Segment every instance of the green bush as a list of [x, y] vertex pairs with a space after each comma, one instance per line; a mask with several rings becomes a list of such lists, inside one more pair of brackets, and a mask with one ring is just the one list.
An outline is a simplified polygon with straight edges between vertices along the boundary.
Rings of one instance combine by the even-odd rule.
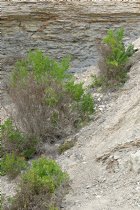
[[64, 58], [59, 62], [46, 56], [42, 52], [38, 51], [30, 52], [24, 60], [18, 62], [15, 69], [12, 73], [10, 78], [9, 91], [10, 95], [14, 102], [17, 110], [17, 118], [20, 122], [22, 127], [26, 133], [43, 139], [49, 141], [53, 139], [53, 141], [74, 131], [75, 129], [75, 123], [77, 120], [86, 118], [88, 115], [94, 111], [94, 105], [93, 100], [89, 94], [87, 95], [84, 90], [82, 84], [75, 84], [75, 81], [72, 75], [68, 74], [69, 62], [69, 58]]
[[82, 96], [83, 96], [84, 92], [83, 85], [82, 83], [77, 84], [76, 85], [72, 79], [71, 81], [66, 83], [66, 89], [73, 99], [73, 100], [78, 101], [80, 101]]
[[6, 154], [2, 159], [0, 164], [1, 174], [2, 175], [7, 175], [8, 177], [13, 179], [14, 178], [23, 170], [25, 170], [27, 166], [27, 164], [23, 157], [19, 157], [17, 156], [13, 153], [11, 154]]
[[62, 183], [62, 182], [68, 178], [66, 174], [67, 173], [63, 173], [59, 165], [53, 160], [49, 160], [43, 157], [36, 160], [35, 159], [32, 163], [32, 167], [22, 176], [22, 179], [24, 183], [28, 183], [32, 188], [34, 192], [38, 194], [38, 193], [44, 189], [46, 192], [46, 188], [49, 193], [54, 193], [54, 192]]
[[102, 58], [99, 63], [99, 67], [101, 71], [101, 75], [103, 75], [105, 79], [106, 85], [115, 85], [123, 83], [127, 80], [127, 72], [126, 65], [130, 56], [134, 53], [134, 49], [133, 45], [130, 45], [127, 47], [126, 48], [123, 41], [124, 37], [124, 31], [121, 27], [120, 29], [114, 30], [110, 29], [107, 33], [108, 34], [104, 37], [103, 42], [104, 45], [101, 46], [101, 52]]
[[1, 143], [2, 153], [10, 153], [14, 152], [17, 155], [23, 156], [28, 159], [32, 157], [35, 153], [37, 150], [37, 146], [39, 142], [38, 142], [36, 138], [30, 136], [30, 137], [22, 133], [17, 129], [14, 126], [11, 119], [7, 119], [1, 126], [0, 124], [1, 135], [0, 133]]
[[92, 98], [90, 94], [83, 94], [81, 98], [80, 105], [80, 110], [81, 110], [83, 114], [88, 115], [92, 114], [94, 111], [93, 99]]
[[60, 201], [63, 194], [63, 189], [61, 192], [62, 186], [64, 186], [67, 182], [68, 184], [68, 175], [62, 171], [60, 167], [54, 160], [50, 160], [43, 157], [42, 157], [37, 160], [34, 160], [30, 169], [27, 170], [22, 176], [20, 185], [20, 189], [14, 199], [12, 204], [11, 209], [17, 209], [15, 210], [24, 209], [28, 210], [31, 209], [39, 209], [43, 210], [57, 209], [56, 207]]

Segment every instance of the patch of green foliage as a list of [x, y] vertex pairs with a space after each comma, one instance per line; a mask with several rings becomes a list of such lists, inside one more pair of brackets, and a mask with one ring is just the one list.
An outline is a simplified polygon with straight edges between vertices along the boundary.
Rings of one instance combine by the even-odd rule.
[[56, 60], [44, 55], [41, 51], [37, 50], [33, 51], [30, 51], [25, 59], [21, 61], [18, 61], [16, 64], [15, 70], [12, 72], [11, 77], [11, 85], [15, 86], [18, 84], [18, 80], [20, 82], [22, 81], [23, 84], [25, 84], [27, 77], [32, 73], [35, 78], [35, 80], [41, 83], [43, 80], [48, 81], [49, 78], [58, 79], [56, 80], [62, 81], [70, 76], [66, 71], [69, 67], [69, 65], [70, 57], [66, 57], [61, 60], [61, 62], [57, 62]]
[[1, 161], [0, 166], [1, 175], [6, 175], [10, 178], [12, 179], [16, 177], [19, 173], [20, 174], [21, 171], [26, 169], [27, 168], [27, 164], [23, 157], [19, 157], [13, 153], [12, 154], [8, 154], [4, 155], [4, 156]]
[[21, 178], [20, 189], [14, 199], [11, 208], [12, 210], [14, 209], [18, 210], [19, 209], [42, 209], [57, 209], [57, 200], [61, 199], [57, 197], [58, 189], [59, 189], [68, 182], [69, 178], [67, 174], [63, 172], [62, 171], [59, 165], [53, 160], [46, 159], [45, 157], [42, 157], [32, 162], [32, 166], [23, 174]]
[[75, 85], [74, 80], [70, 80], [72, 81], [68, 81], [66, 84], [66, 89], [71, 96], [72, 96], [73, 100], [78, 101], [80, 101], [82, 96], [83, 96], [84, 92], [83, 85], [83, 83], [76, 84]]
[[51, 210], [58, 210], [58, 208], [52, 206], [48, 209]]
[[60, 210], [58, 208], [54, 206], [50, 206], [49, 209], [50, 210]]
[[21, 61], [17, 62], [16, 66], [10, 77], [9, 92], [12, 99], [16, 106], [17, 110], [17, 117], [26, 133], [44, 139], [50, 138], [57, 139], [57, 136], [63, 136], [67, 134], [68, 127], [71, 128], [71, 132], [73, 132], [75, 127], [75, 122], [79, 120], [79, 119], [84, 120], [91, 114], [94, 112], [94, 103], [93, 99], [90, 94], [87, 94], [84, 89], [82, 83], [76, 84], [74, 77], [68, 73], [68, 69], [70, 65], [70, 58], [68, 57], [64, 58], [59, 62], [45, 55], [39, 50], [34, 51], [29, 53], [25, 59]]
[[46, 187], [49, 193], [54, 193], [54, 192], [62, 183], [64, 181], [68, 178], [67, 174], [63, 172], [62, 171], [60, 167], [54, 160], [50, 160], [43, 157], [36, 160], [35, 159], [32, 163], [32, 167], [22, 176], [22, 180], [24, 183], [28, 183], [32, 188], [34, 192], [38, 194], [38, 193], [44, 189], [46, 190]]
[[130, 45], [126, 48], [123, 42], [124, 36], [124, 29], [120, 28], [122, 29], [114, 30], [110, 29], [107, 33], [107, 35], [103, 40], [104, 43], [108, 45], [108, 48], [109, 46], [111, 50], [111, 54], [108, 56], [106, 61], [109, 66], [112, 67], [116, 68], [120, 67], [121, 68], [127, 62], [129, 57], [134, 53], [134, 49], [133, 45]]
[[17, 129], [14, 126], [11, 119], [10, 118], [6, 120], [5, 121], [1, 126], [0, 124], [1, 136], [0, 134], [1, 142], [1, 146], [2, 152], [3, 154], [7, 153], [11, 153], [13, 152], [17, 155], [19, 155], [24, 157], [27, 159], [31, 158], [35, 153], [36, 152], [36, 148], [38, 143], [36, 138], [32, 137], [30, 137], [22, 133]]
[[91, 87], [93, 88], [95, 88], [98, 87], [96, 88], [101, 87], [103, 86], [105, 82], [105, 78], [103, 76], [99, 76], [93, 75], [92, 78], [92, 82]]
[[80, 102], [80, 109], [82, 112], [83, 113], [86, 115], [89, 115], [93, 113], [94, 111], [94, 105], [93, 100], [90, 94], [83, 94]]
[[99, 66], [101, 71], [101, 76], [98, 77], [100, 78], [94, 78], [94, 80], [93, 85], [96, 86], [103, 85], [108, 87], [112, 86], [116, 86], [124, 83], [127, 79], [127, 72], [126, 65], [129, 59], [129, 57], [133, 55], [134, 51], [134, 47], [133, 45], [129, 45], [126, 47], [124, 43], [124, 29], [120, 28], [121, 29], [114, 30], [110, 29], [107, 33], [107, 34], [103, 39], [103, 43], [105, 46], [106, 47], [102, 49], [102, 60]]

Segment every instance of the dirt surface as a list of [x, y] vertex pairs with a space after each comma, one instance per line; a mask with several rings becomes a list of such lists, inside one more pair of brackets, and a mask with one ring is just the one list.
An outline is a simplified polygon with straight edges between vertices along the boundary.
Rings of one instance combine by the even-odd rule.
[[[71, 182], [71, 190], [64, 200], [62, 207], [66, 210], [140, 210], [140, 173], [133, 170], [132, 160], [131, 157], [140, 151], [140, 51], [134, 56], [137, 57], [137, 62], [133, 65], [129, 74], [130, 78], [123, 88], [120, 89], [117, 97], [110, 100], [110, 108], [97, 120], [81, 130], [77, 135], [78, 140], [76, 146], [59, 157], [58, 161], [65, 170], [70, 174]], [[138, 49], [140, 42], [140, 38], [135, 44]], [[136, 164], [140, 169], [140, 157]]]

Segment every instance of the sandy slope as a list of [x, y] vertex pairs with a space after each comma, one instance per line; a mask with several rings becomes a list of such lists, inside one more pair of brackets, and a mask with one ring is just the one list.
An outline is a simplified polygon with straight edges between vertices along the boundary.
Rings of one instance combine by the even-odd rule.
[[[140, 209], [140, 175], [132, 170], [131, 159], [131, 155], [140, 150], [140, 52], [137, 52], [137, 61], [132, 67], [130, 73], [130, 78], [123, 88], [119, 91], [118, 98], [111, 101], [111, 108], [100, 118], [95, 122], [84, 128], [80, 132], [77, 136], [78, 141], [75, 147], [60, 157], [58, 161], [62, 166], [70, 175], [72, 181], [71, 186], [72, 187], [71, 192], [67, 195], [62, 207], [66, 210], [132, 210], [136, 210]], [[140, 45], [140, 38], [135, 44], [138, 48]]]

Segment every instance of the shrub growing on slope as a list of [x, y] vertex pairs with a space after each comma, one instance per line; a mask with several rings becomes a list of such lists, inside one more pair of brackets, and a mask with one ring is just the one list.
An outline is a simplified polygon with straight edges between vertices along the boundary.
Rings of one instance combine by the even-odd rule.
[[62, 171], [60, 167], [54, 160], [50, 160], [43, 157], [42, 157], [37, 160], [33, 160], [32, 165], [25, 173], [21, 178], [21, 181], [19, 186], [19, 190], [16, 195], [10, 208], [10, 210], [18, 210], [23, 209], [30, 210], [30, 209], [34, 210], [36, 209], [45, 210], [58, 209], [55, 207], [59, 206], [64, 194], [64, 187], [68, 182], [68, 175]]
[[17, 155], [25, 157], [27, 159], [31, 158], [35, 153], [36, 153], [39, 142], [36, 137], [25, 135], [27, 134], [22, 133], [16, 128], [14, 126], [11, 119], [7, 119], [1, 126], [0, 124], [0, 128], [1, 150], [1, 155], [5, 155], [7, 153], [13, 153], [14, 151], [15, 155]]
[[[117, 85], [122, 84], [126, 81], [127, 77], [127, 70], [126, 65], [130, 56], [134, 53], [134, 49], [133, 45], [130, 45], [127, 47], [126, 48], [123, 41], [124, 37], [124, 31], [121, 27], [120, 29], [114, 30], [110, 29], [107, 33], [103, 40], [103, 44], [101, 47], [101, 52], [102, 58], [99, 62], [99, 66], [101, 73], [101, 80], [99, 77], [98, 81], [100, 80], [104, 86], [113, 86]], [[94, 81], [93, 87], [94, 86], [96, 85]]]
[[26, 169], [27, 165], [27, 164], [23, 157], [19, 157], [13, 153], [12, 154], [8, 154], [4, 155], [4, 156], [1, 161], [0, 165], [1, 175], [8, 175], [9, 178], [12, 179], [16, 177], [21, 171]]
[[37, 50], [28, 54], [27, 58], [23, 60], [18, 62], [15, 69], [12, 74], [10, 80], [9, 89], [9, 93], [15, 104], [17, 111], [17, 116], [21, 124], [24, 131], [29, 134], [47, 140], [54, 140], [59, 138], [73, 131], [77, 122], [80, 122], [81, 118], [83, 120], [90, 114], [94, 111], [94, 105], [93, 100], [89, 94], [87, 95], [84, 91], [82, 84], [75, 84], [74, 78], [69, 74], [67, 72], [69, 65], [69, 58], [64, 58], [61, 62], [57, 62], [57, 61], [46, 56], [41, 52]]

